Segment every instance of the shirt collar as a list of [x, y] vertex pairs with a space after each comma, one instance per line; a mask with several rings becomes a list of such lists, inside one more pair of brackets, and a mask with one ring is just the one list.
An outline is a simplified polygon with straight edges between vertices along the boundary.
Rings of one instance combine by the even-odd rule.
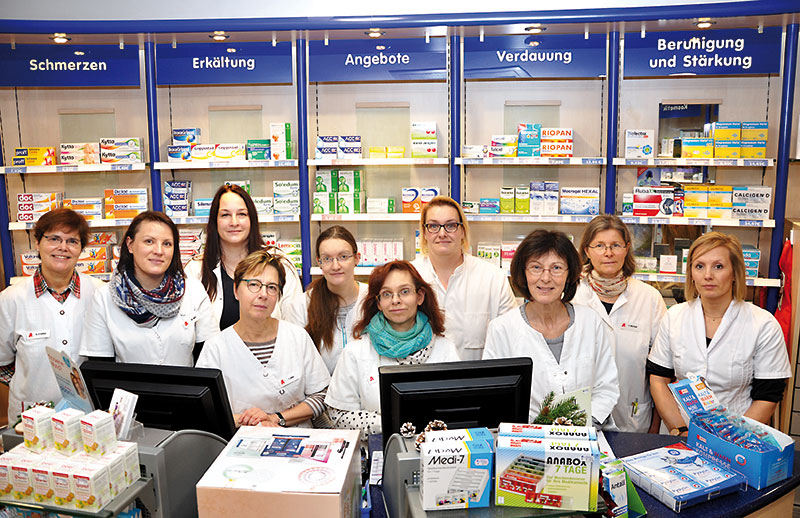
[[63, 292], [58, 293], [52, 288], [48, 286], [46, 281], [41, 272], [41, 266], [34, 272], [33, 280], [35, 296], [38, 298], [46, 292], [51, 293], [59, 302], [63, 302], [67, 297], [70, 292], [80, 299], [80, 278], [77, 272], [73, 270], [73, 276], [67, 288]]

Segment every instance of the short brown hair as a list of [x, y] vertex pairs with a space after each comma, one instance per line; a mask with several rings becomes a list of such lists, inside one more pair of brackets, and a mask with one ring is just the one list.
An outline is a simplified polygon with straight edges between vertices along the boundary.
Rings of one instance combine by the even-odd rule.
[[527, 300], [532, 300], [527, 281], [526, 270], [527, 262], [533, 258], [537, 258], [552, 252], [556, 254], [567, 263], [567, 278], [561, 301], [565, 303], [571, 301], [576, 292], [581, 273], [580, 260], [577, 250], [564, 232], [538, 229], [532, 232], [520, 243], [513, 257], [510, 269], [511, 281], [514, 288]]
[[154, 211], [145, 211], [135, 216], [128, 227], [122, 240], [122, 244], [120, 248], [120, 257], [118, 265], [118, 270], [126, 270], [132, 275], [134, 271], [134, 259], [128, 248], [127, 242], [129, 237], [133, 241], [138, 232], [141, 224], [148, 221], [164, 224], [170, 229], [173, 239], [173, 252], [172, 259], [166, 271], [167, 275], [179, 275], [184, 276], [184, 271], [180, 256], [179, 243], [179, 233], [177, 227], [173, 221], [162, 212]]
[[697, 258], [718, 247], [723, 247], [727, 249], [734, 273], [732, 288], [732, 295], [735, 300], [740, 301], [744, 300], [746, 296], [746, 275], [742, 247], [738, 237], [713, 231], [704, 234], [695, 240], [689, 249], [687, 261], [687, 271], [684, 290], [686, 300], [692, 300], [699, 297], [692, 277], [693, 263]]
[[462, 241], [462, 251], [468, 254], [470, 250], [469, 235], [469, 225], [462, 208], [455, 200], [447, 196], [436, 196], [430, 202], [423, 204], [420, 216], [420, 247], [423, 254], [428, 255], [427, 234], [425, 228], [427, 213], [431, 207], [451, 207], [457, 211], [459, 221], [462, 225], [464, 233]]
[[65, 208], [57, 208], [46, 213], [37, 221], [34, 227], [34, 238], [38, 244], [44, 235], [49, 232], [59, 228], [63, 228], [70, 232], [75, 231], [79, 233], [82, 250], [90, 240], [90, 233], [88, 224], [85, 218], [71, 209]]
[[587, 249], [598, 233], [608, 230], [614, 230], [619, 233], [627, 247], [627, 251], [622, 268], [623, 277], [629, 277], [635, 272], [636, 268], [631, 236], [630, 232], [626, 224], [616, 215], [602, 214], [594, 218], [585, 228], [579, 247], [579, 251], [584, 270], [588, 273], [592, 271], [593, 267], [587, 252]]
[[272, 267], [277, 271], [279, 283], [279, 293], [282, 295], [286, 279], [286, 274], [284, 266], [286, 259], [276, 253], [272, 253], [267, 249], [262, 249], [251, 253], [239, 262], [234, 271], [234, 286], [238, 286], [246, 274], [250, 272], [255, 275], [262, 273], [266, 267]]

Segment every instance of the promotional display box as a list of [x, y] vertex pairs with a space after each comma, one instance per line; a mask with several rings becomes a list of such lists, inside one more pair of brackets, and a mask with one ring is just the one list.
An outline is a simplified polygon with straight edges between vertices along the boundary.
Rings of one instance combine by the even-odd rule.
[[484, 440], [472, 441], [448, 440], [423, 443], [421, 448], [420, 463], [420, 472], [421, 480], [420, 491], [423, 509], [428, 510], [475, 508], [480, 507], [490, 507], [491, 477], [493, 461], [492, 446]]
[[360, 511], [360, 474], [359, 431], [353, 430], [255, 427], [241, 427], [196, 485], [199, 518], [260, 518], [264, 516], [307, 516], [317, 518], [349, 517]]

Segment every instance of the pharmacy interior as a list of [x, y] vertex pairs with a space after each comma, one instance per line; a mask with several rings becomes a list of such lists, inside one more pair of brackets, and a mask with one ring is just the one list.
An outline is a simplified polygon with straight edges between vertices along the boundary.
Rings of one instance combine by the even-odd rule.
[[[800, 8], [793, 2], [742, 2], [613, 7], [583, 10], [569, 2], [562, 10], [489, 12], [484, 7], [443, 14], [430, 6], [399, 15], [371, 5], [352, 6], [352, 16], [305, 12], [306, 2], [275, 15], [237, 16], [233, 7], [211, 7], [200, 17], [86, 13], [60, 21], [21, 9], [0, 20], [0, 182], [0, 245], [6, 285], [35, 273], [39, 261], [32, 230], [41, 214], [64, 205], [87, 218], [93, 236], [78, 263], [79, 270], [107, 281], [120, 258], [120, 238], [135, 215], [147, 209], [165, 212], [179, 227], [182, 262], [202, 253], [212, 197], [222, 182], [240, 184], [255, 202], [262, 236], [289, 256], [305, 286], [321, 275], [312, 246], [321, 232], [340, 224], [357, 236], [361, 259], [355, 273], [364, 282], [375, 267], [393, 260], [413, 260], [420, 252], [419, 211], [432, 197], [445, 194], [460, 203], [470, 225], [471, 253], [508, 271], [518, 243], [534, 228], [563, 230], [577, 245], [587, 224], [598, 214], [617, 214], [632, 229], [637, 278], [658, 287], [668, 306], [682, 302], [688, 248], [701, 234], [714, 230], [737, 236], [743, 246], [748, 300], [774, 313], [783, 287], [780, 259], [796, 216], [800, 147], [796, 78]], [[800, 436], [800, 415], [793, 375], [770, 427], [738, 422], [751, 443], [720, 433], [708, 412], [709, 389], [695, 380], [673, 387], [691, 421], [688, 439], [595, 431], [593, 427], [526, 426], [495, 422], [472, 428], [429, 431], [419, 449], [413, 433], [369, 437], [362, 460], [357, 431], [281, 429], [207, 423], [229, 407], [222, 380], [106, 367], [81, 373], [96, 389], [87, 411], [31, 409], [24, 436], [7, 431], [0, 460], [0, 500], [15, 503], [16, 515], [131, 516], [252, 516], [284, 512], [299, 516], [422, 516], [439, 510], [486, 507], [485, 513], [564, 511], [622, 516], [789, 515], [800, 478], [793, 440]], [[137, 409], [184, 404], [189, 411], [160, 423], [136, 422], [121, 435], [106, 411], [115, 387], [142, 393]], [[788, 334], [791, 369], [797, 364], [798, 322], [792, 313]], [[56, 378], [71, 362], [51, 358]], [[208, 397], [195, 407], [189, 401], [192, 390]], [[86, 453], [68, 469], [60, 461]], [[782, 293], [798, 300], [796, 285]], [[450, 389], [465, 380], [454, 375]]]

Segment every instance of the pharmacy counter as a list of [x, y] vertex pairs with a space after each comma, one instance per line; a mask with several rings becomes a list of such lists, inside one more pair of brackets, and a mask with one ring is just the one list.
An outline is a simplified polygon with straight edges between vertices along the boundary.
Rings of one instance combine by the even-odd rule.
[[[722, 518], [755, 517], [791, 517], [795, 490], [800, 484], [800, 453], [795, 452], [793, 475], [788, 479], [762, 490], [750, 488], [746, 491], [720, 497], [708, 502], [687, 508], [680, 513], [676, 513], [639, 488], [637, 490], [651, 518], [705, 518], [718, 517]], [[615, 432], [605, 432], [606, 438], [617, 457], [623, 457], [680, 442], [678, 438], [662, 435]], [[526, 513], [524, 509], [504, 507], [495, 514], [494, 508], [469, 510], [469, 516], [542, 516], [535, 510], [530, 510]], [[372, 510], [372, 518], [383, 518], [387, 516], [382, 487], [371, 486]], [[467, 510], [432, 511], [428, 516], [439, 518], [450, 518], [467, 516]], [[369, 441], [370, 451], [381, 448], [383, 438], [379, 435], [372, 435]], [[384, 479], [386, 479], [389, 461], [385, 458]], [[411, 512], [410, 516], [420, 516], [418, 512]], [[389, 518], [406, 518], [392, 516]]]

